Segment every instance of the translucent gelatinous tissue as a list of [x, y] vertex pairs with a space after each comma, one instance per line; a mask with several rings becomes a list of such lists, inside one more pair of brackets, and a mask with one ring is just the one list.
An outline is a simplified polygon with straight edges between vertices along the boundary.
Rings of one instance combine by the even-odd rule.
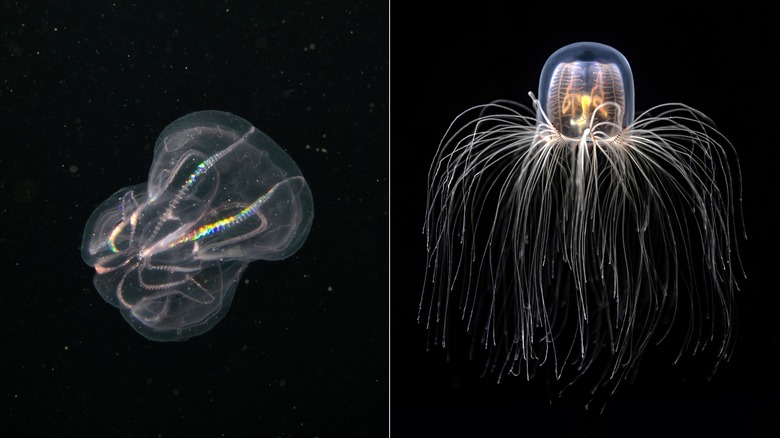
[[[544, 66], [540, 77], [539, 94], [540, 109], [544, 109], [551, 123], [557, 126], [562, 135], [571, 138], [579, 137], [587, 127], [594, 126], [609, 135], [615, 135], [634, 121], [634, 95], [633, 76], [629, 65], [624, 56], [614, 49], [606, 45], [590, 42], [579, 42], [561, 48], [548, 58]], [[537, 120], [543, 123], [542, 112], [537, 111]]]
[[82, 242], [82, 258], [95, 269], [94, 285], [104, 299], [118, 309], [134, 329], [149, 339], [159, 341], [182, 341], [210, 330], [227, 312], [242, 273], [249, 263], [256, 260], [280, 260], [292, 255], [302, 246], [309, 232], [313, 217], [312, 194], [297, 165], [272, 139], [240, 117], [220, 111], [204, 111], [185, 115], [167, 126], [157, 140], [147, 183], [121, 189], [101, 204], [88, 219]]

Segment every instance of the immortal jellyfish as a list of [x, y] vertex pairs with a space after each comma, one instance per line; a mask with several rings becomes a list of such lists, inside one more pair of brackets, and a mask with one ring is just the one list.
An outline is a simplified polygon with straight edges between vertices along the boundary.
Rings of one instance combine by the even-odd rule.
[[417, 319], [427, 326], [433, 344], [446, 349], [455, 323], [460, 319], [474, 350], [484, 349], [486, 372], [532, 378], [543, 368], [563, 389], [586, 376], [592, 392], [606, 389], [610, 395], [622, 381], [632, 376], [650, 344], [672, 344], [674, 364], [685, 354], [713, 351], [713, 374], [734, 348], [736, 278], [743, 273], [738, 254], [737, 233], [743, 233], [739, 190], [740, 172], [734, 148], [703, 113], [679, 103], [659, 105], [634, 117], [633, 75], [625, 56], [607, 45], [583, 41], [559, 49], [546, 61], [541, 74], [538, 97], [529, 92], [533, 108], [508, 101], [498, 101], [465, 110], [451, 124], [439, 146], [429, 173], [425, 232], [428, 258], [425, 283]]

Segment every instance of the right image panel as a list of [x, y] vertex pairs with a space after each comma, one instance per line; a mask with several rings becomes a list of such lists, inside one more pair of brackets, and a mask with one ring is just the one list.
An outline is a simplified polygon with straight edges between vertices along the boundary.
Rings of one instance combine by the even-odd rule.
[[[772, 252], [776, 244], [773, 169], [780, 156], [759, 113], [779, 92], [759, 85], [774, 82], [761, 57], [774, 37], [763, 32], [761, 10], [661, 8], [657, 13], [630, 17], [619, 3], [590, 14], [576, 7], [550, 10], [546, 4], [520, 10], [482, 3], [471, 9], [423, 12], [394, 5], [391, 16], [391, 436], [524, 436], [533, 432], [553, 436], [656, 436], [674, 430], [690, 434], [773, 434], [780, 428], [780, 379], [771, 360], [780, 330], [773, 322], [778, 302]], [[719, 23], [732, 33], [713, 33], [707, 43], [695, 36]]]

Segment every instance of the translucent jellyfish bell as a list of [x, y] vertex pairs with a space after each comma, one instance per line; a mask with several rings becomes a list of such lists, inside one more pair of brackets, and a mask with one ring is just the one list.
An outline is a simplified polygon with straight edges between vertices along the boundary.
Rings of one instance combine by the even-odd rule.
[[578, 42], [559, 49], [546, 61], [541, 73], [539, 89], [539, 105], [537, 109], [537, 124], [551, 123], [563, 137], [579, 140], [588, 127], [592, 133], [600, 132], [607, 136], [615, 136], [634, 120], [634, 91], [632, 73], [627, 60], [620, 52], [607, 45], [591, 42]]

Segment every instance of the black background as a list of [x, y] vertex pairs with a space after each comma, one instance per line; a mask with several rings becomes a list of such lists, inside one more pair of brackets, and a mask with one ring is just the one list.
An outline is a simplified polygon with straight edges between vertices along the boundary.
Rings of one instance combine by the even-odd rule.
[[[459, 9], [420, 10], [393, 3], [391, 26], [392, 91], [391, 130], [391, 428], [394, 436], [483, 436], [500, 437], [545, 436], [778, 436], [780, 432], [780, 378], [775, 358], [778, 345], [777, 227], [779, 220], [777, 170], [779, 155], [774, 126], [777, 74], [769, 64], [777, 55], [776, 8], [757, 1], [699, 7], [680, 2], [637, 2], [526, 2], [514, 8], [492, 2], [478, 2]], [[705, 112], [734, 144], [741, 164], [744, 213], [748, 238], [740, 247], [747, 276], [737, 296], [739, 320], [734, 356], [707, 382], [709, 357], [690, 359], [672, 367], [669, 352], [657, 347], [648, 351], [633, 384], [623, 383], [601, 413], [585, 410], [573, 399], [556, 400], [544, 382], [507, 377], [497, 386], [494, 376], [480, 378], [481, 364], [466, 361], [465, 347], [453, 352], [449, 362], [441, 348], [426, 353], [426, 330], [416, 320], [425, 267], [424, 213], [427, 172], [441, 138], [453, 118], [467, 108], [497, 99], [511, 99], [529, 105], [528, 91], [537, 92], [539, 74], [546, 59], [558, 48], [577, 41], [597, 41], [614, 47], [626, 56], [634, 73], [636, 113], [661, 103], [683, 102]], [[463, 327], [455, 324], [450, 329], [462, 333]]]
[[[109, 2], [0, 2], [0, 236], [2, 284], [0, 296], [0, 427], [4, 436], [321, 436], [384, 436], [388, 427], [388, 4], [371, 2], [203, 1], [140, 2], [118, 0]], [[93, 290], [91, 269], [82, 262], [79, 250], [85, 223], [95, 207], [118, 189], [146, 181], [155, 140], [167, 124], [188, 113], [207, 109], [228, 111], [242, 116], [279, 143], [296, 160], [312, 190], [315, 206], [313, 229], [301, 250], [285, 261], [251, 263], [226, 317], [209, 332], [182, 343], [155, 343], [140, 336]]]

